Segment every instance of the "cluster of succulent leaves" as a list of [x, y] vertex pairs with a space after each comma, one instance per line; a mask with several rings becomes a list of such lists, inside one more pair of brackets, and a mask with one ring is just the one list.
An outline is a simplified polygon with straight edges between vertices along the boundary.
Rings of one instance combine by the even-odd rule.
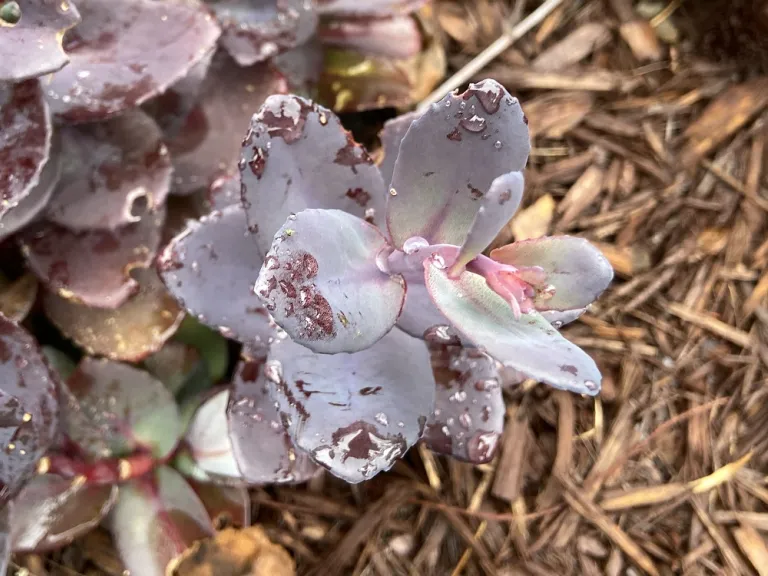
[[102, 522], [109, 527], [128, 571], [149, 576], [165, 573], [166, 565], [196, 539], [210, 534], [223, 514], [236, 524], [249, 523], [248, 485], [305, 481], [321, 470], [308, 455], [295, 448], [262, 374], [265, 347], [244, 347], [240, 362], [231, 368], [229, 360], [239, 323], [268, 312], [257, 302], [245, 317], [222, 318], [232, 329], [215, 331], [200, 324], [169, 294], [154, 265], [159, 251], [192, 219], [239, 199], [239, 165], [242, 133], [268, 95], [296, 91], [322, 99], [338, 112], [412, 104], [441, 78], [444, 64], [440, 47], [431, 34], [429, 1], [259, 0], [0, 0], [0, 372], [0, 435], [0, 572], [4, 574], [11, 552], [43, 551], [64, 545]]

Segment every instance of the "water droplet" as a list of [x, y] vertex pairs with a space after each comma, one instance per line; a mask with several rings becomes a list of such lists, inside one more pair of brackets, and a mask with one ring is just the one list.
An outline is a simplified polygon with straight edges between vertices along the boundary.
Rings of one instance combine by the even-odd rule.
[[503, 146], [502, 142], [497, 140], [494, 144], [494, 148], [497, 150], [501, 150]]
[[465, 401], [467, 397], [467, 396], [466, 392], [462, 390], [458, 390], [453, 394], [449, 397], [449, 401], [452, 402], [458, 402], [460, 403]]
[[552, 322], [552, 326], [556, 329], [559, 329], [563, 326], [563, 322], [559, 320], [556, 320]]
[[288, 217], [288, 219], [293, 221], [296, 220], [297, 217], [295, 213], [291, 213]]
[[584, 382], [585, 387], [589, 390], [592, 391], [596, 391], [600, 388], [599, 387], [595, 382], [588, 380]]
[[485, 128], [487, 124], [486, 119], [477, 115], [474, 115], [470, 118], [464, 118], [458, 123], [466, 130], [475, 133], [482, 132]]
[[279, 361], [273, 360], [269, 360], [266, 364], [264, 369], [266, 378], [270, 381], [276, 384], [280, 384], [282, 380], [283, 373], [282, 369], [282, 365]]
[[467, 412], [463, 413], [459, 416], [459, 422], [462, 426], [463, 427], [468, 430], [470, 429], [472, 425], [472, 421], [471, 417]]
[[416, 236], [406, 239], [403, 245], [403, 250], [405, 254], [410, 255], [415, 253], [421, 249], [425, 248], [429, 246], [429, 242], [425, 239], [421, 237]]
[[384, 426], [388, 426], [388, 420], [387, 416], [383, 413], [380, 412], [375, 415], [374, 418], [378, 423]]
[[443, 270], [447, 267], [444, 259], [441, 254], [436, 254], [432, 257], [432, 261], [437, 268]]
[[390, 196], [397, 196], [397, 192], [395, 188], [390, 188], [389, 191]]

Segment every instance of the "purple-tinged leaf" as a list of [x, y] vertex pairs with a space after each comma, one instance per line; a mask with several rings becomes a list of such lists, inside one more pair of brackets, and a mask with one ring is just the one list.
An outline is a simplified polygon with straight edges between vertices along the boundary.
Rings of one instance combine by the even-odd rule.
[[27, 317], [36, 301], [39, 285], [37, 278], [32, 274], [26, 273], [13, 281], [9, 281], [4, 278], [0, 278], [0, 313], [8, 319], [19, 324]]
[[427, 417], [433, 412], [435, 383], [430, 364], [429, 352], [423, 343], [394, 328], [372, 347], [353, 354], [317, 354], [289, 339], [274, 343], [264, 370], [285, 425], [297, 447], [309, 453], [315, 461], [327, 468], [335, 475], [351, 483], [361, 482], [390, 467], [421, 437]]
[[541, 315], [557, 329], [559, 329], [564, 325], [572, 322], [579, 318], [588, 308], [580, 308], [578, 309], [574, 309], [562, 311], [554, 310], [550, 310], [540, 311]]
[[139, 221], [115, 230], [96, 230], [89, 232], [71, 232], [57, 225], [46, 223], [35, 226], [24, 232], [20, 239], [23, 253], [31, 270], [45, 283], [48, 289], [65, 298], [93, 307], [113, 309], [118, 308], [139, 290], [139, 283], [130, 276], [131, 269], [149, 267], [159, 247], [165, 212], [164, 207], [156, 212], [147, 214]]
[[274, 332], [269, 316], [260, 299], [252, 290], [259, 273], [263, 260], [252, 238], [248, 235], [245, 216], [240, 205], [232, 205], [221, 211], [216, 211], [198, 221], [190, 221], [188, 228], [168, 245], [159, 258], [159, 268], [161, 276], [172, 295], [192, 314], [200, 321], [220, 331], [224, 336], [256, 345], [268, 343]]
[[36, 464], [53, 443], [58, 429], [58, 404], [56, 383], [36, 342], [27, 331], [0, 315], [0, 381], [2, 385], [0, 392], [0, 410], [3, 416], [0, 422], [0, 508], [19, 491], [30, 476], [35, 473]]
[[37, 475], [29, 482], [12, 503], [11, 522], [11, 538], [14, 552], [41, 552], [57, 548], [71, 543], [74, 539], [96, 527], [109, 512], [117, 499], [118, 489], [116, 485], [106, 485], [100, 486], [84, 484], [77, 479], [69, 479], [51, 474]]
[[204, 399], [195, 411], [188, 425], [184, 438], [184, 444], [189, 450], [195, 465], [213, 481], [237, 483], [242, 481], [242, 474], [235, 459], [228, 431], [227, 410], [230, 394], [230, 389], [226, 388], [217, 391]]
[[0, 217], [19, 204], [37, 186], [48, 158], [51, 145], [52, 129], [49, 111], [44, 99], [40, 84], [37, 80], [30, 80], [14, 85], [4, 85], [0, 83]]
[[241, 184], [239, 174], [233, 174], [216, 179], [210, 187], [208, 191], [207, 198], [211, 211], [216, 210], [223, 211], [226, 207], [240, 204], [240, 192]]
[[70, 58], [70, 63], [52, 76], [47, 88], [47, 96], [52, 110], [59, 119], [73, 123], [99, 121], [122, 113], [161, 93], [184, 76], [213, 49], [220, 34], [220, 29], [206, 8], [197, 0], [123, 0], [117, 10], [114, 0], [79, 0], [77, 4], [83, 21], [64, 38], [64, 48]]
[[155, 352], [171, 337], [178, 327], [184, 314], [173, 298], [168, 294], [154, 269], [144, 269], [136, 268], [131, 276], [139, 283], [139, 292], [118, 308], [114, 310], [93, 308], [73, 302], [48, 292], [43, 300], [46, 313], [53, 323], [69, 338], [91, 355], [101, 355], [112, 359], [136, 362]]
[[455, 261], [452, 265], [452, 273], [461, 271], [467, 264], [486, 249], [512, 217], [517, 210], [522, 199], [524, 184], [524, 178], [522, 172], [510, 172], [495, 179], [481, 201], [474, 219]]
[[501, 386], [501, 377], [497, 363], [491, 358], [478, 350], [452, 346], [437, 346], [432, 349], [432, 364], [437, 384], [436, 389], [435, 408], [426, 425], [423, 440], [432, 451], [453, 456], [458, 459], [478, 464], [490, 461], [494, 456], [504, 425], [505, 406]]
[[187, 478], [187, 482], [193, 489], [205, 507], [216, 529], [225, 526], [248, 527], [251, 522], [251, 500], [247, 489], [242, 486], [231, 486], [200, 482]]
[[595, 395], [600, 391], [601, 375], [593, 360], [583, 351], [561, 336], [557, 330], [538, 313], [533, 311], [516, 318], [511, 306], [490, 288], [482, 276], [465, 271], [456, 279], [449, 278], [447, 271], [431, 259], [425, 262], [426, 285], [436, 305], [451, 322], [455, 329], [502, 364], [520, 371], [532, 378], [555, 387], [582, 394]]
[[249, 226], [264, 254], [269, 250], [275, 234], [289, 215], [310, 208], [340, 209], [363, 218], [373, 196], [384, 194], [384, 183], [378, 170], [364, 148], [355, 142], [332, 112], [306, 99], [291, 95], [287, 96], [270, 96], [254, 118], [243, 142], [241, 161], [243, 192], [242, 201], [247, 213]]
[[362, 53], [393, 58], [409, 58], [418, 54], [422, 46], [422, 35], [416, 20], [409, 15], [380, 18], [362, 17], [334, 18], [327, 19], [321, 22], [317, 32], [318, 37], [323, 44], [336, 47], [355, 50]]
[[398, 14], [409, 13], [417, 10], [421, 7], [429, 2], [429, 0], [370, 0], [366, 2], [361, 2], [358, 0], [316, 0], [317, 9], [319, 13], [330, 17], [342, 15], [347, 16], [392, 16]]
[[62, 422], [68, 437], [87, 454], [94, 458], [125, 457], [139, 450], [150, 452], [157, 460], [168, 456], [174, 449], [182, 432], [179, 411], [173, 396], [163, 384], [148, 373], [126, 364], [85, 356], [68, 380], [64, 389], [67, 393], [66, 401], [62, 400]]
[[263, 373], [264, 361], [241, 360], [236, 369], [228, 409], [229, 435], [236, 459], [244, 479], [248, 484], [301, 483], [315, 476], [319, 470], [306, 453], [294, 446], [282, 423], [269, 390], [271, 385]]
[[240, 157], [241, 137], [252, 116], [268, 95], [286, 90], [285, 82], [279, 74], [264, 64], [242, 69], [224, 52], [220, 51], [214, 57], [201, 90], [199, 103], [190, 111], [179, 133], [166, 139], [174, 167], [172, 193], [185, 195], [207, 188], [218, 178], [238, 173], [237, 165]]
[[172, 167], [167, 148], [162, 142], [162, 134], [152, 118], [136, 108], [108, 122], [81, 126], [66, 127], [62, 129], [62, 154], [63, 172], [46, 214], [48, 219], [72, 230], [114, 229], [140, 220], [147, 211], [156, 210], [163, 205], [170, 188]]
[[462, 95], [449, 94], [414, 121], [402, 141], [389, 192], [387, 211], [387, 223], [394, 244], [400, 248], [408, 238], [416, 236], [425, 238], [432, 244], [462, 245], [480, 206], [480, 201], [496, 178], [511, 171], [521, 171], [525, 166], [530, 148], [527, 125], [520, 104], [501, 85], [490, 79], [473, 85]]
[[0, 217], [0, 242], [30, 224], [46, 208], [52, 196], [59, 179], [62, 165], [59, 147], [54, 143], [51, 149], [50, 157], [43, 167], [36, 185], [30, 189], [29, 194], [22, 198], [16, 206], [12, 207]]
[[165, 466], [157, 469], [154, 473], [120, 487], [119, 498], [109, 517], [109, 524], [115, 541], [115, 545], [128, 572], [143, 576], [165, 576], [167, 566], [178, 557], [195, 541], [213, 535], [214, 527], [202, 502], [182, 476], [169, 467]]
[[314, 35], [307, 42], [287, 52], [279, 54], [271, 59], [270, 63], [283, 77], [286, 83], [286, 91], [310, 98], [314, 97], [319, 79], [324, 65], [324, 48]]
[[253, 291], [259, 296], [274, 319], [297, 342], [318, 353], [355, 352], [370, 347], [394, 326], [405, 300], [405, 287], [402, 276], [383, 273], [377, 265], [377, 258], [389, 245], [379, 229], [357, 217], [339, 210], [305, 210], [288, 219], [276, 236], [272, 247], [265, 259]]
[[6, 574], [11, 554], [10, 520], [10, 517], [12, 504], [10, 503], [0, 507], [0, 574]]
[[547, 276], [544, 284], [539, 284], [532, 278], [528, 278], [521, 271], [520, 278], [529, 282], [538, 290], [534, 304], [537, 310], [571, 311], [584, 308], [596, 300], [607, 287], [613, 278], [613, 269], [608, 261], [599, 250], [583, 238], [567, 236], [555, 236], [517, 242], [497, 249], [491, 252], [492, 259], [518, 268], [538, 266], [542, 268]]
[[[404, 137], [414, 120], [420, 117], [420, 113], [415, 111], [400, 115], [387, 121], [379, 134], [382, 147], [377, 154], [377, 163], [385, 184], [388, 188], [391, 182], [396, 160], [399, 153], [401, 143]], [[382, 203], [381, 208], [385, 209], [386, 198], [386, 194], [380, 196]], [[377, 210], [376, 214], [381, 218], [386, 212]]]
[[20, 3], [21, 17], [15, 24], [0, 20], [0, 28], [2, 32], [2, 42], [0, 42], [0, 82], [16, 82], [26, 79], [41, 76], [61, 69], [69, 60], [61, 45], [61, 38], [64, 32], [77, 24], [80, 19], [77, 9], [67, 0], [25, 0]]
[[291, 49], [302, 44], [314, 33], [317, 23], [317, 15], [312, 3], [305, 0], [215, 0], [208, 3], [214, 12], [223, 31], [220, 43], [232, 56], [240, 66], [249, 66], [266, 60], [280, 52]]
[[434, 304], [425, 286], [423, 270], [416, 269], [403, 274], [406, 284], [406, 297], [402, 311], [397, 321], [397, 327], [416, 338], [423, 338], [426, 331], [435, 326], [451, 325], [450, 323]]

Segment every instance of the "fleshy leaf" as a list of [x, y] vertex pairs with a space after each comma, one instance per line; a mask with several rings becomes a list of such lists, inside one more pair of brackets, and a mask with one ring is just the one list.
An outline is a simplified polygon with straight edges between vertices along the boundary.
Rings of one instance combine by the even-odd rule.
[[418, 9], [429, 2], [429, 0], [370, 0], [364, 3], [357, 0], [316, 0], [317, 9], [321, 14], [331, 16], [343, 15], [348, 16], [390, 16], [414, 11]]
[[601, 375], [593, 360], [583, 351], [565, 339], [537, 312], [522, 314], [518, 320], [509, 304], [489, 287], [483, 277], [465, 271], [455, 280], [448, 277], [447, 272], [431, 259], [425, 262], [426, 285], [437, 307], [446, 315], [457, 330], [499, 362], [522, 372], [530, 377], [555, 387], [583, 394], [596, 395], [600, 390]]
[[210, 378], [206, 365], [197, 349], [181, 342], [170, 340], [159, 350], [145, 359], [143, 364], [147, 371], [163, 383], [174, 396], [180, 394], [185, 387], [193, 382], [199, 382], [205, 379], [205, 387], [210, 386]]
[[[4, 85], [0, 82], [0, 217], [19, 204], [38, 184], [51, 147], [52, 126], [48, 108], [44, 99], [40, 84], [37, 80], [31, 80], [13, 85]], [[2, 33], [7, 34], [1, 26]]]
[[70, 543], [76, 538], [96, 527], [109, 512], [117, 498], [118, 490], [116, 485], [97, 486], [84, 484], [75, 479], [68, 479], [52, 474], [38, 475], [30, 481], [12, 503], [11, 526], [12, 547], [15, 552], [40, 552], [60, 547]]
[[217, 391], [203, 400], [195, 412], [188, 426], [184, 439], [184, 444], [190, 451], [195, 464], [212, 480], [235, 482], [241, 481], [242, 475], [234, 455], [228, 432], [227, 409], [230, 393], [230, 389], [226, 388]]
[[501, 230], [509, 221], [517, 210], [522, 199], [524, 184], [524, 179], [521, 172], [510, 172], [495, 179], [487, 193], [483, 197], [467, 236], [453, 265], [453, 270], [460, 271], [469, 262], [484, 251], [496, 237]]
[[[537, 291], [537, 296], [534, 302], [536, 309], [542, 311], [549, 310], [566, 311], [584, 308], [596, 300], [613, 279], [613, 270], [610, 264], [600, 251], [585, 239], [567, 236], [553, 236], [518, 242], [496, 249], [491, 254], [492, 259], [520, 268], [535, 266], [542, 267], [547, 277], [545, 285], [537, 285], [531, 281]], [[522, 272], [520, 278], [528, 280]]]
[[144, 576], [165, 576], [168, 564], [180, 556], [194, 541], [213, 535], [213, 525], [202, 502], [182, 476], [165, 465], [150, 475], [120, 487], [120, 497], [109, 517], [109, 524], [115, 540], [115, 545], [128, 571], [132, 574]]
[[277, 234], [272, 248], [267, 255], [254, 288], [277, 323], [297, 342], [319, 353], [355, 352], [370, 347], [393, 327], [404, 303], [405, 287], [402, 277], [381, 272], [377, 264], [377, 256], [388, 247], [387, 241], [378, 229], [357, 217], [338, 210], [304, 210], [288, 220]]
[[0, 427], [0, 509], [9, 497], [13, 497], [35, 471], [36, 464], [54, 442], [58, 426], [58, 404], [56, 383], [38, 346], [32, 336], [20, 327], [0, 315], [0, 381], [2, 385], [0, 392], [0, 406], [3, 416]]
[[305, 42], [313, 33], [317, 24], [317, 15], [311, 3], [303, 0], [215, 0], [208, 3], [216, 15], [223, 30], [221, 44], [232, 56], [240, 66], [250, 66], [258, 62], [262, 62], [282, 51], [291, 49]]
[[225, 53], [220, 51], [214, 58], [200, 92], [200, 101], [187, 116], [180, 131], [166, 140], [174, 166], [173, 193], [186, 195], [208, 187], [218, 178], [237, 173], [242, 135], [252, 116], [268, 95], [286, 90], [285, 83], [281, 76], [264, 64], [242, 69]]
[[47, 218], [72, 230], [114, 229], [140, 220], [147, 210], [155, 210], [163, 205], [171, 184], [171, 162], [160, 131], [153, 119], [138, 108], [106, 122], [82, 126], [65, 127], [62, 131], [62, 162], [64, 167], [59, 184], [47, 210]]
[[229, 434], [233, 450], [244, 479], [249, 484], [298, 483], [308, 480], [318, 472], [318, 468], [304, 451], [295, 448], [281, 421], [274, 403], [269, 394], [270, 384], [263, 373], [264, 361], [242, 360], [238, 365], [235, 372], [228, 410]]
[[[377, 154], [377, 162], [385, 184], [389, 186], [391, 182], [395, 164], [400, 148], [403, 139], [414, 120], [420, 117], [420, 113], [414, 111], [400, 115], [387, 121], [384, 126], [379, 135], [382, 147]], [[382, 200], [386, 201], [386, 194], [381, 196]], [[377, 211], [381, 218], [385, 213]], [[381, 208], [385, 208], [384, 204]]]
[[323, 69], [325, 49], [320, 43], [316, 36], [312, 36], [307, 42], [287, 52], [279, 54], [271, 59], [270, 63], [283, 77], [286, 83], [286, 92], [290, 92], [313, 99], [316, 92], [317, 84]]
[[501, 387], [501, 376], [495, 361], [479, 350], [463, 348], [458, 346], [435, 346], [432, 352], [432, 364], [437, 384], [434, 410], [427, 423], [423, 438], [427, 446], [433, 451], [476, 464], [488, 462], [493, 458], [504, 426], [505, 407]]
[[187, 481], [200, 499], [217, 529], [222, 526], [229, 526], [246, 527], [250, 525], [251, 519], [251, 503], [250, 496], [246, 488], [241, 486], [231, 486], [200, 482], [187, 478]]
[[59, 148], [55, 143], [59, 140], [56, 139], [51, 149], [49, 158], [43, 167], [36, 185], [30, 189], [29, 193], [19, 201], [17, 205], [12, 207], [0, 217], [0, 242], [26, 226], [45, 210], [52, 196], [61, 174], [62, 163]]
[[190, 313], [196, 316], [198, 320], [217, 329], [227, 337], [254, 344], [266, 344], [273, 333], [269, 316], [261, 301], [252, 290], [263, 260], [253, 240], [247, 233], [246, 218], [240, 205], [233, 205], [204, 217], [199, 222], [191, 221], [186, 230], [169, 244], [159, 258], [160, 274], [168, 289]]
[[243, 190], [242, 202], [246, 209], [251, 232], [255, 235], [260, 248], [264, 254], [269, 250], [275, 234], [289, 215], [310, 208], [339, 209], [363, 217], [372, 196], [385, 194], [381, 175], [364, 148], [355, 142], [332, 112], [306, 99], [290, 95], [286, 96], [270, 96], [253, 119], [243, 143], [241, 163]]
[[462, 95], [449, 94], [414, 121], [403, 139], [395, 166], [387, 206], [387, 223], [394, 244], [400, 248], [408, 238], [416, 236], [425, 238], [432, 244], [462, 245], [480, 206], [480, 201], [496, 178], [511, 171], [521, 171], [525, 166], [530, 148], [527, 125], [520, 104], [501, 85], [490, 79], [473, 85]]
[[273, 344], [265, 369], [265, 375], [272, 385], [271, 392], [277, 401], [283, 422], [297, 447], [309, 453], [313, 459], [347, 482], [360, 482], [390, 468], [421, 436], [428, 415], [433, 412], [435, 383], [426, 346], [395, 328], [371, 347], [353, 354], [317, 354], [288, 339]]
[[449, 325], [450, 323], [434, 304], [425, 286], [423, 271], [417, 269], [403, 274], [406, 284], [406, 297], [402, 311], [397, 321], [397, 326], [412, 336], [418, 338], [423, 338], [426, 331], [435, 326]]
[[182, 432], [178, 408], [170, 391], [159, 381], [146, 372], [125, 364], [102, 359], [84, 357], [77, 369], [66, 382], [67, 401], [62, 403], [62, 421], [68, 437], [87, 454], [94, 458], [107, 458], [127, 456], [139, 449], [150, 452], [157, 460], [166, 457], [175, 447]]
[[115, 310], [93, 308], [73, 302], [51, 293], [46, 294], [43, 301], [47, 315], [61, 331], [89, 354], [100, 355], [116, 360], [139, 361], [159, 349], [176, 330], [183, 317], [183, 312], [168, 293], [154, 270], [137, 268], [131, 276], [139, 282], [139, 292]]
[[322, 21], [317, 32], [318, 37], [324, 45], [356, 50], [362, 53], [394, 58], [408, 58], [417, 55], [422, 46], [422, 36], [416, 20], [408, 15], [385, 18], [362, 18], [358, 17], [342, 18], [332, 18]]
[[138, 267], [145, 268], [151, 264], [159, 246], [165, 213], [163, 208], [157, 212], [146, 214], [139, 222], [127, 225], [114, 231], [103, 230], [75, 233], [54, 224], [42, 224], [28, 229], [21, 237], [22, 251], [30, 268], [46, 285], [51, 290], [63, 297], [93, 307], [114, 309], [125, 303], [140, 287], [130, 275], [131, 270]]
[[580, 308], [578, 309], [574, 309], [562, 311], [552, 310], [540, 311], [541, 315], [557, 329], [559, 329], [564, 325], [574, 321], [580, 317], [588, 309], [584, 308]]
[[69, 60], [61, 45], [61, 38], [64, 32], [79, 22], [80, 18], [78, 11], [68, 0], [24, 0], [20, 3], [21, 17], [14, 25], [2, 20], [0, 27], [2, 34], [2, 42], [0, 42], [0, 82], [15, 82], [44, 75], [62, 68]]
[[235, 174], [219, 178], [213, 182], [208, 191], [207, 200], [210, 205], [210, 209], [223, 211], [226, 207], [240, 204], [240, 179], [239, 174]]
[[174, 336], [174, 340], [192, 346], [199, 352], [203, 359], [212, 382], [217, 382], [223, 379], [227, 374], [229, 365], [229, 348], [226, 339], [221, 335], [202, 324], [193, 317], [187, 315]]
[[166, 89], [184, 76], [213, 49], [221, 31], [206, 8], [197, 0], [123, 0], [117, 10], [114, 0], [78, 0], [77, 5], [82, 17], [81, 23], [67, 34], [64, 40], [64, 48], [70, 58], [70, 63], [52, 76], [47, 88], [47, 95], [52, 110], [57, 117], [68, 122], [91, 122], [109, 118], [137, 106]]
[[4, 278], [0, 278], [0, 313], [13, 322], [20, 323], [26, 318], [35, 303], [38, 294], [39, 284], [36, 277], [29, 273], [25, 274], [13, 281], [9, 281]]

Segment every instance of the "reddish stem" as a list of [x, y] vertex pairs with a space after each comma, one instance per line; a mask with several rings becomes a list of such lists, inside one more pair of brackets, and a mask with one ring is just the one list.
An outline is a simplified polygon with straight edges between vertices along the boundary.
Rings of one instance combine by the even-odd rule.
[[48, 456], [48, 472], [70, 478], [80, 477], [84, 479], [85, 483], [91, 485], [105, 485], [118, 483], [143, 476], [161, 463], [148, 452], [139, 452], [123, 458], [112, 458], [102, 459], [95, 462], [87, 462], [64, 455], [55, 453]]

